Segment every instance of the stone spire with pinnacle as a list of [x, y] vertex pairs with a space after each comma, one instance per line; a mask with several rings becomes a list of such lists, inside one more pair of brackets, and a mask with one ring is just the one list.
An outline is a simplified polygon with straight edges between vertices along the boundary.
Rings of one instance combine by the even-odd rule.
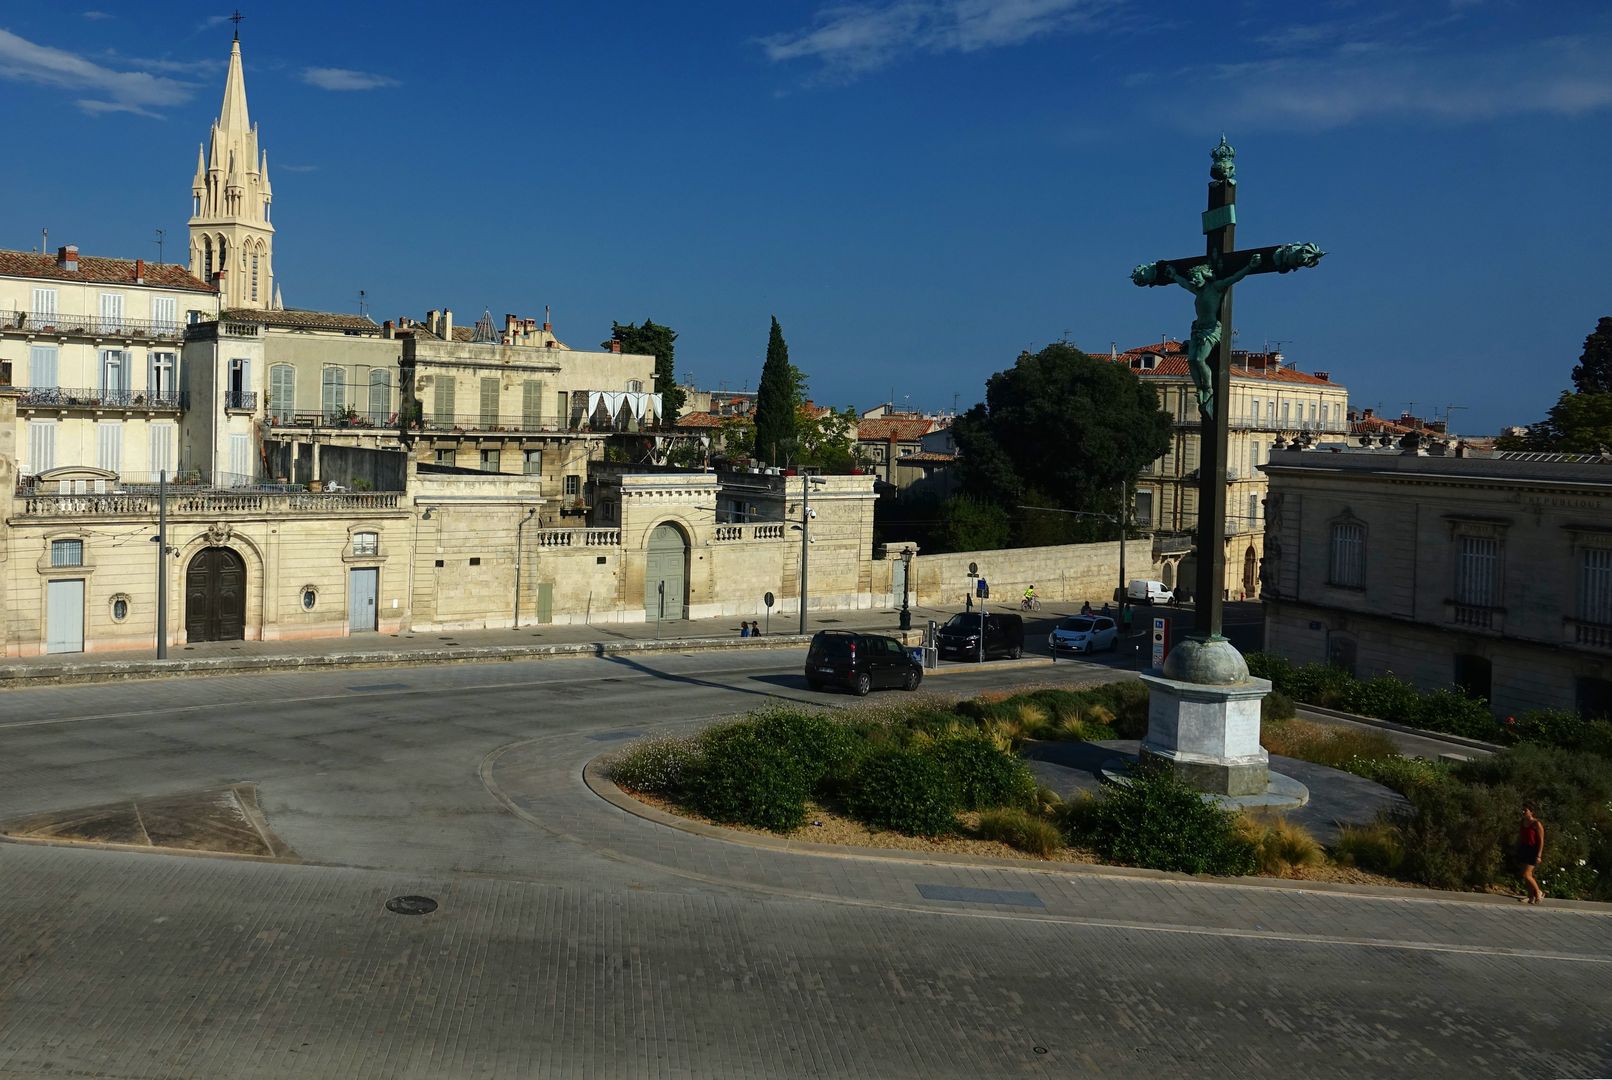
[[191, 273], [220, 287], [225, 308], [269, 309], [277, 292], [272, 267], [273, 226], [271, 222], [272, 191], [268, 182], [266, 153], [258, 147], [258, 128], [250, 123], [238, 29], [232, 43], [220, 112], [211, 126], [208, 143], [199, 149], [192, 194], [192, 213], [189, 220]]

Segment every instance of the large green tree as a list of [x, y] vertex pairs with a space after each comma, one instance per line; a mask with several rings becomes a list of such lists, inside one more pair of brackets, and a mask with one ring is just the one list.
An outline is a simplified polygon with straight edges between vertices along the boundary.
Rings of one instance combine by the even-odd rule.
[[802, 375], [789, 361], [788, 348], [775, 315], [772, 319], [765, 360], [759, 383], [755, 409], [755, 445], [757, 457], [773, 464], [781, 463], [785, 455], [794, 447], [797, 434], [797, 414], [804, 388]]
[[1579, 364], [1573, 370], [1571, 376], [1576, 391], [1580, 393], [1612, 393], [1612, 316], [1603, 316], [1598, 321], [1596, 328], [1587, 336]]
[[1017, 509], [1020, 505], [1043, 505], [1095, 515], [1116, 512], [1120, 481], [1130, 481], [1169, 447], [1171, 418], [1160, 410], [1155, 391], [1124, 365], [1093, 358], [1060, 341], [1035, 354], [1022, 353], [1012, 368], [995, 374], [987, 381], [986, 400], [955, 420], [952, 429], [959, 452], [962, 484], [968, 493], [1008, 509], [1017, 524], [1021, 542], [1046, 542], [1099, 534], [1100, 517], [1082, 519], [1079, 515], [1037, 515]]
[[677, 384], [675, 370], [675, 341], [678, 335], [675, 330], [646, 318], [641, 325], [612, 323], [612, 340], [620, 343], [622, 352], [643, 355], [652, 355], [656, 358], [654, 387], [656, 392], [662, 394], [662, 415], [674, 419], [680, 415], [685, 396], [684, 392]]
[[1499, 449], [1586, 453], [1595, 453], [1612, 445], [1612, 316], [1599, 318], [1596, 328], [1587, 336], [1580, 360], [1570, 373], [1575, 391], [1563, 392], [1544, 420], [1529, 426], [1524, 435], [1504, 437], [1496, 442]]

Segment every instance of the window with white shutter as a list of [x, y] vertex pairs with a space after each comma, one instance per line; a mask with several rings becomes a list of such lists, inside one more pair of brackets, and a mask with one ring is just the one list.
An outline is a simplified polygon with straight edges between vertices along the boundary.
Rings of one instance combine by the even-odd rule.
[[1612, 625], [1612, 548], [1586, 548], [1581, 550], [1580, 559], [1581, 574], [1579, 596], [1579, 617], [1581, 621], [1606, 626]]
[[101, 422], [96, 425], [97, 433], [97, 467], [113, 472], [119, 472], [121, 468], [122, 436], [123, 426], [121, 422]]
[[54, 288], [46, 288], [34, 287], [32, 291], [32, 315], [37, 320], [41, 320], [56, 316], [58, 312], [57, 302], [58, 298], [58, 291]]
[[368, 417], [371, 423], [378, 426], [386, 423], [390, 415], [391, 387], [389, 372], [384, 369], [372, 369], [369, 374], [368, 391]]
[[346, 384], [346, 371], [338, 367], [325, 367], [322, 372], [322, 390], [321, 407], [323, 416], [327, 422], [336, 420], [345, 415], [347, 407]]
[[128, 353], [118, 350], [104, 350], [100, 353], [101, 367], [101, 393], [115, 404], [126, 398], [129, 388]]
[[148, 380], [147, 389], [148, 399], [152, 402], [176, 401], [175, 392], [175, 354], [168, 352], [151, 352], [148, 357]]
[[232, 434], [229, 438], [229, 455], [231, 476], [228, 482], [230, 486], [239, 486], [252, 482], [254, 475], [252, 461], [250, 436], [243, 434]]
[[454, 421], [455, 397], [455, 382], [451, 376], [438, 375], [433, 386], [433, 421], [439, 425], [451, 426]]
[[495, 377], [480, 379], [480, 426], [486, 430], [498, 426], [499, 414], [500, 380]]
[[30, 346], [29, 380], [28, 385], [38, 388], [53, 388], [58, 386], [58, 349], [53, 346]]
[[1499, 594], [1500, 540], [1493, 537], [1461, 536], [1457, 566], [1456, 603], [1476, 607], [1498, 607]]
[[1364, 525], [1354, 522], [1340, 522], [1332, 524], [1331, 537], [1329, 584], [1346, 588], [1364, 588], [1364, 549], [1366, 534]]
[[167, 331], [177, 330], [178, 324], [176, 298], [159, 296], [152, 298], [152, 320], [157, 329]]
[[525, 381], [522, 390], [522, 421], [524, 429], [531, 430], [542, 428], [542, 418], [543, 383], [539, 381]]
[[275, 364], [269, 368], [268, 415], [278, 423], [289, 423], [293, 418], [295, 403], [295, 369], [289, 364]]
[[174, 475], [175, 464], [174, 453], [176, 425], [164, 423], [160, 423], [149, 426], [149, 438], [150, 482], [156, 482], [159, 471], [165, 470], [170, 478]]
[[55, 467], [54, 457], [57, 425], [55, 421], [30, 421], [29, 428], [28, 459], [24, 471], [34, 475], [48, 471]]
[[124, 298], [121, 293], [100, 293], [100, 328], [104, 331], [115, 331], [121, 329], [123, 325], [123, 314]]

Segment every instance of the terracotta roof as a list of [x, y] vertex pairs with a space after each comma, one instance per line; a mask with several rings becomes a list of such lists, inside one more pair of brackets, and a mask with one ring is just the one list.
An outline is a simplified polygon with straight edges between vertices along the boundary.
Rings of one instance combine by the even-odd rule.
[[714, 428], [723, 426], [726, 418], [716, 416], [708, 412], [693, 412], [679, 416], [675, 422], [677, 426]]
[[[78, 256], [78, 270], [71, 272], [61, 268], [55, 254], [0, 250], [0, 275], [18, 277], [76, 282], [135, 285], [135, 260], [116, 259], [82, 255]], [[209, 294], [216, 293], [217, 288], [192, 276], [185, 267], [175, 264], [145, 262], [143, 269], [144, 285], [180, 289]]]
[[891, 419], [878, 418], [861, 420], [858, 425], [857, 437], [860, 442], [885, 442], [893, 439], [897, 442], [916, 442], [924, 435], [938, 429], [936, 422], [927, 418], [917, 419]]
[[[1160, 357], [1153, 368], [1132, 368], [1140, 377], [1191, 377], [1183, 343], [1172, 338], [1158, 343], [1131, 349], [1119, 354], [1118, 361], [1129, 365], [1143, 355], [1152, 354]], [[1231, 376], [1238, 378], [1309, 385], [1339, 386], [1330, 380], [1286, 366], [1278, 367], [1272, 366], [1250, 367], [1233, 363]], [[1233, 357], [1247, 360], [1267, 357], [1273, 354], [1236, 352]], [[1096, 353], [1099, 359], [1111, 359], [1110, 354]]]
[[317, 329], [361, 332], [378, 334], [382, 328], [367, 316], [291, 309], [279, 310], [227, 309], [222, 313], [222, 319], [227, 321], [256, 322], [269, 326], [299, 329]]

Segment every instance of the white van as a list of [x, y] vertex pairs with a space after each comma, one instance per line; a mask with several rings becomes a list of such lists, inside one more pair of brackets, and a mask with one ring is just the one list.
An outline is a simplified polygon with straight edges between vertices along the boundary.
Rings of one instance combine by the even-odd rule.
[[1129, 582], [1126, 595], [1130, 601], [1152, 604], [1172, 604], [1175, 600], [1175, 593], [1161, 581], [1155, 580], [1137, 579]]

